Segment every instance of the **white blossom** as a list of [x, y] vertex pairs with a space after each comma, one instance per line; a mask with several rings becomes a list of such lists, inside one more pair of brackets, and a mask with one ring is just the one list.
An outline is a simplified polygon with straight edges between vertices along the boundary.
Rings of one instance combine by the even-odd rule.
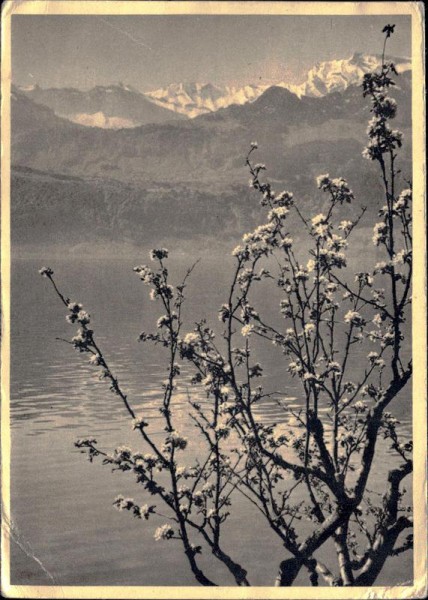
[[346, 323], [350, 323], [358, 327], [362, 327], [365, 325], [365, 321], [363, 317], [356, 311], [351, 310], [346, 313], [344, 320]]
[[373, 324], [377, 326], [378, 327], [380, 327], [383, 321], [381, 316], [378, 312], [377, 314], [375, 314], [372, 320]]
[[289, 363], [288, 367], [288, 371], [293, 375], [298, 375], [302, 373], [303, 372], [303, 368], [302, 364], [298, 361], [293, 361]]
[[312, 226], [315, 227], [318, 225], [326, 223], [326, 217], [324, 214], [320, 213], [318, 215], [314, 216], [311, 220]]
[[166, 439], [166, 443], [170, 445], [170, 446], [178, 449], [183, 450], [186, 448], [188, 441], [187, 437], [181, 436], [177, 431], [173, 431], [168, 434], [168, 435]]
[[323, 174], [325, 175], [320, 175], [316, 178], [316, 182], [319, 189], [321, 189], [325, 191], [327, 189], [331, 182], [329, 175], [330, 174]]
[[295, 277], [296, 281], [307, 281], [309, 278], [308, 271], [307, 273], [306, 269], [301, 269], [303, 270], [299, 270], [295, 273]]
[[307, 262], [306, 269], [309, 273], [314, 271], [316, 266], [316, 264], [315, 260], [311, 259]]
[[315, 331], [315, 324], [311, 323], [307, 323], [304, 328], [304, 331], [306, 335], [309, 335]]
[[148, 424], [144, 415], [138, 415], [133, 421], [133, 429], [137, 429], [142, 428], [147, 426]]
[[285, 249], [289, 249], [292, 247], [293, 243], [293, 238], [289, 237], [285, 237], [285, 238], [281, 240], [280, 245], [282, 247]]
[[166, 540], [171, 539], [174, 535], [174, 531], [172, 527], [168, 524], [164, 524], [156, 529], [154, 536], [155, 541]]
[[328, 239], [327, 243], [327, 247], [329, 248], [337, 251], [342, 249], [347, 248], [348, 244], [347, 240], [346, 240], [342, 237], [335, 234], [334, 234]]
[[335, 373], [339, 375], [342, 373], [342, 369], [340, 364], [339, 363], [335, 361], [332, 361], [327, 364], [328, 371]]
[[354, 404], [354, 409], [358, 412], [363, 412], [367, 409], [367, 405], [364, 401], [360, 400]]
[[184, 343], [188, 345], [193, 345], [197, 344], [200, 340], [200, 338], [198, 334], [194, 332], [190, 332], [192, 333], [187, 333], [184, 338]]
[[39, 270], [39, 274], [46, 277], [51, 277], [54, 273], [54, 272], [50, 267], [46, 267], [44, 266]]
[[222, 395], [228, 395], [232, 393], [233, 392], [232, 388], [228, 385], [224, 385], [220, 387], [220, 390], [219, 390]]
[[97, 366], [100, 364], [101, 357], [100, 354], [96, 353], [97, 354], [92, 355], [89, 361], [89, 363]]
[[349, 232], [353, 226], [353, 222], [348, 220], [342, 220], [338, 226], [338, 229], [344, 231], [345, 233], [349, 233]]
[[247, 324], [243, 326], [241, 330], [241, 334], [245, 337], [246, 337], [250, 336], [254, 329], [254, 325], [250, 324]]
[[285, 207], [281, 206], [273, 209], [268, 213], [268, 220], [271, 221], [275, 219], [275, 218], [281, 220], [285, 218], [289, 212], [289, 211], [290, 210]]
[[374, 245], [378, 246], [380, 243], [384, 243], [386, 241], [388, 232], [388, 225], [384, 222], [380, 222], [375, 224], [373, 231], [374, 231], [373, 236], [373, 241]]

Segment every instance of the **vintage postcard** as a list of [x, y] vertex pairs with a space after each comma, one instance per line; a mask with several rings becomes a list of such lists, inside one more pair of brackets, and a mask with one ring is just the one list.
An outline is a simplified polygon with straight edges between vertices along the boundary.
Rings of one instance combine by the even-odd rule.
[[426, 419], [426, 248], [424, 44], [424, 6], [417, 2], [196, 2], [8, 0], [2, 4], [1, 179], [1, 435], [2, 483], [1, 592], [8, 598], [424, 598], [427, 592]]

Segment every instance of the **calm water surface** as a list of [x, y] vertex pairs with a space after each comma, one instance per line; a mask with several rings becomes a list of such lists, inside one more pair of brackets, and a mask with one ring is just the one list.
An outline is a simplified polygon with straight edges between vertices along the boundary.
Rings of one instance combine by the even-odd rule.
[[[147, 289], [132, 271], [132, 267], [146, 261], [142, 259], [98, 260], [14, 260], [12, 272], [12, 350], [11, 373], [12, 463], [12, 524], [14, 535], [11, 566], [13, 584], [107, 585], [195, 585], [178, 542], [153, 542], [153, 531], [163, 520], [138, 521], [113, 509], [112, 502], [117, 494], [130, 495], [143, 504], [147, 500], [128, 473], [112, 473], [98, 462], [91, 465], [72, 445], [78, 437], [95, 436], [102, 447], [109, 450], [124, 443], [138, 451], [140, 438], [131, 429], [129, 420], [120, 403], [96, 377], [86, 358], [55, 337], [70, 338], [75, 328], [66, 323], [64, 308], [52, 292], [48, 281], [38, 275], [38, 268], [47, 262], [55, 271], [56, 279], [66, 296], [82, 303], [91, 314], [98, 341], [138, 414], [142, 410], [151, 417], [150, 432], [163, 433], [158, 411], [161, 381], [165, 379], [166, 367], [162, 351], [137, 342], [139, 332], [152, 330], [161, 311], [157, 304], [149, 301]], [[281, 545], [249, 503], [237, 496], [234, 511], [224, 535], [224, 547], [246, 567], [253, 585], [272, 585], [276, 575], [277, 565], [285, 556]], [[218, 327], [217, 310], [226, 297], [221, 291], [231, 278], [231, 265], [211, 258], [199, 264], [188, 286], [189, 301], [184, 315], [190, 331], [196, 319], [209, 316], [212, 325]], [[264, 345], [256, 350], [264, 367], [264, 383], [269, 390], [282, 390], [283, 360]], [[411, 554], [390, 559], [377, 583], [384, 585], [408, 581], [412, 576]], [[186, 391], [183, 387], [175, 402], [178, 427], [190, 437], [189, 452], [197, 456], [199, 447], [188, 421]], [[411, 399], [403, 396], [394, 406], [404, 437], [411, 436]], [[258, 410], [265, 423], [284, 419], [284, 415], [273, 401], [266, 401]], [[233, 583], [207, 554], [201, 562], [210, 576], [226, 585]], [[377, 465], [372, 487], [381, 490], [392, 461], [385, 449], [386, 458]], [[282, 394], [292, 408], [300, 407], [296, 388], [289, 387]], [[181, 259], [171, 263], [182, 275], [192, 259]], [[268, 313], [274, 299], [260, 295], [259, 300]], [[297, 583], [308, 585], [304, 573]]]

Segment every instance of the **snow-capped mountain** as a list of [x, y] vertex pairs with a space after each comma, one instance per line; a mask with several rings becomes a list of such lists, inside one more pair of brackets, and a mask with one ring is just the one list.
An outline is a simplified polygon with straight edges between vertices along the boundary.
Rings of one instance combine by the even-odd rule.
[[[285, 87], [300, 97], [303, 96], [320, 97], [332, 92], [340, 91], [344, 91], [349, 85], [362, 83], [364, 74], [375, 70], [379, 68], [381, 64], [381, 56], [375, 55], [368, 55], [360, 53], [355, 53], [352, 57], [345, 59], [320, 62], [308, 71], [306, 79], [302, 84], [295, 85], [284, 82], [277, 84], [282, 87]], [[393, 61], [399, 73], [411, 68], [410, 60], [398, 58], [387, 59]]]
[[[56, 115], [82, 125], [110, 129], [131, 128], [150, 123], [159, 123], [179, 119], [192, 118], [226, 108], [231, 105], [242, 105], [253, 102], [272, 86], [256, 84], [250, 84], [243, 86], [215, 85], [211, 83], [174, 83], [166, 87], [143, 93], [128, 85], [119, 84], [107, 86], [98, 86], [86, 91], [73, 88], [56, 88], [44, 89], [36, 85], [20, 88], [20, 91], [37, 103], [47, 106], [53, 110]], [[379, 67], [381, 62], [380, 56], [357, 53], [349, 58], [320, 62], [310, 69], [302, 83], [296, 84], [285, 81], [278, 81], [272, 87], [284, 87], [300, 98], [305, 97], [322, 97], [332, 92], [344, 92], [350, 85], [361, 83], [364, 74]], [[399, 72], [408, 70], [412, 67], [408, 59], [392, 58]]]
[[[255, 100], [270, 86], [251, 84], [242, 87], [195, 83], [178, 83], [146, 93], [146, 97], [158, 105], [187, 116], [191, 118], [236, 104], [241, 105]], [[274, 86], [286, 88], [298, 96], [320, 97], [332, 92], [345, 90], [349, 85], [361, 83], [365, 73], [372, 71], [381, 65], [381, 56], [356, 53], [349, 58], [320, 62], [308, 71], [306, 78], [301, 84], [295, 84], [285, 81], [278, 81]], [[409, 59], [393, 58], [398, 71], [402, 72], [411, 68]]]
[[[347, 211], [341, 218], [355, 218], [362, 203], [368, 207], [367, 217], [377, 218], [379, 206], [379, 177], [376, 167], [360, 155], [367, 141], [366, 130], [370, 103], [359, 86], [351, 85], [345, 91], [319, 97], [297, 96], [285, 88], [272, 86], [253, 102], [233, 106], [199, 117], [118, 130], [85, 127], [60, 118], [50, 109], [35, 102], [17, 90], [13, 92], [11, 106], [12, 128], [11, 161], [16, 167], [12, 182], [13, 234], [18, 243], [32, 244], [71, 243], [92, 243], [98, 239], [105, 248], [123, 247], [125, 240], [130, 240], [141, 248], [141, 244], [170, 243], [193, 249], [199, 239], [206, 249], [227, 238], [236, 238], [237, 232], [253, 230], [259, 214], [254, 191], [247, 186], [248, 172], [244, 165], [251, 139], [261, 143], [255, 159], [268, 166], [268, 177], [278, 189], [292, 189], [304, 210], [322, 212], [323, 195], [315, 193], [315, 176], [328, 171], [349, 180], [358, 201], [342, 208]], [[400, 155], [400, 168], [405, 179], [411, 175], [411, 72], [399, 77], [392, 93], [399, 107], [394, 126], [404, 133], [403, 151]], [[92, 220], [93, 227], [88, 227], [88, 214]], [[207, 239], [216, 241], [211, 246]]]
[[208, 83], [178, 83], [146, 93], [146, 97], [158, 105], [174, 111], [174, 112], [186, 115], [191, 118], [223, 108], [233, 104], [244, 104], [257, 98], [266, 90], [268, 86], [262, 86], [251, 84], [241, 87], [231, 86], [221, 86]]
[[165, 108], [154, 104], [142, 93], [130, 86], [119, 83], [115, 85], [105, 86], [97, 86], [89, 90], [84, 91], [74, 88], [53, 88], [43, 89], [37, 85], [19, 88], [19, 91], [35, 102], [46, 106], [52, 109], [56, 115], [82, 125], [110, 129], [131, 128], [150, 123], [160, 123], [184, 118], [183, 116]]

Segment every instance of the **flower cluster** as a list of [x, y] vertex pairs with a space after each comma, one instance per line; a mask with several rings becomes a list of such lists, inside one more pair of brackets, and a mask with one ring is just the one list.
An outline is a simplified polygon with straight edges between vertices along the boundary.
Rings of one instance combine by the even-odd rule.
[[133, 420], [133, 429], [140, 429], [144, 428], [148, 426], [148, 424], [143, 415], [140, 415]]
[[254, 330], [254, 325], [252, 324], [245, 324], [241, 329], [241, 334], [245, 337], [247, 337], [251, 335], [251, 334]]
[[214, 428], [214, 429], [217, 439], [226, 439], [229, 435], [231, 431], [231, 428], [229, 420], [230, 419], [224, 418], [221, 421], [220, 419]]
[[380, 356], [377, 352], [373, 351], [369, 353], [367, 357], [370, 363], [375, 366], [382, 368], [385, 366], [385, 361]]
[[184, 450], [187, 446], [188, 440], [186, 437], [182, 436], [176, 431], [172, 431], [166, 436], [165, 444], [167, 451], [171, 452], [173, 448], [180, 450]]
[[396, 73], [394, 65], [390, 64], [384, 64], [380, 73], [368, 73], [364, 75], [363, 83], [364, 95], [371, 97], [372, 105], [371, 109], [373, 116], [369, 123], [367, 133], [369, 137], [369, 142], [367, 146], [363, 151], [363, 157], [372, 160], [382, 161], [384, 153], [391, 153], [402, 146], [402, 132], [391, 129], [388, 121], [396, 117], [397, 109], [397, 105], [394, 99], [387, 96], [387, 89], [394, 84], [390, 76], [391, 72]]
[[229, 305], [225, 304], [223, 304], [218, 312], [218, 317], [221, 322], [225, 322], [230, 318], [231, 314], [230, 310]]
[[330, 228], [327, 218], [324, 214], [320, 213], [312, 218], [311, 223], [312, 231], [316, 237], [323, 239], [327, 238]]
[[71, 341], [75, 348], [82, 352], [87, 352], [92, 342], [92, 331], [84, 328], [79, 328], [76, 334]]
[[370, 287], [373, 285], [373, 277], [367, 272], [357, 272], [355, 275], [355, 281], [359, 283], [360, 287], [363, 288], [367, 286]]
[[278, 227], [277, 223], [271, 222], [259, 226], [252, 232], [248, 233], [243, 236], [244, 249], [249, 257], [255, 258], [260, 256], [269, 254], [277, 244], [277, 237]]
[[316, 182], [319, 189], [330, 192], [333, 203], [338, 203], [343, 204], [344, 202], [351, 203], [354, 198], [353, 191], [349, 187], [345, 179], [341, 177], [331, 179], [328, 173], [323, 175], [319, 175], [316, 179]]
[[330, 269], [335, 267], [338, 268], [346, 267], [347, 263], [345, 254], [342, 252], [333, 249], [323, 248], [319, 250], [319, 258], [321, 267], [324, 267]]
[[173, 528], [168, 524], [164, 524], [164, 525], [157, 528], [154, 535], [154, 539], [157, 541], [166, 540], [168, 540], [174, 537], [175, 533]]
[[274, 220], [280, 221], [284, 219], [285, 219], [289, 212], [289, 209], [284, 206], [280, 206], [273, 208], [268, 214], [268, 220], [271, 221], [276, 221]]
[[39, 270], [39, 274], [42, 276], [50, 278], [54, 273], [54, 271], [49, 267], [43, 267]]
[[169, 315], [162, 315], [157, 321], [157, 328], [160, 329], [170, 327], [174, 321], [178, 320], [178, 316], [176, 312], [172, 311]]
[[73, 301], [69, 301], [67, 305], [68, 309], [69, 309], [71, 314], [66, 317], [67, 321], [72, 324], [76, 322], [84, 326], [90, 323], [90, 316], [87, 312], [83, 310], [82, 304]]
[[159, 297], [161, 297], [167, 300], [169, 300], [173, 298], [174, 292], [174, 287], [169, 284], [164, 284], [156, 287], [151, 290], [150, 295], [151, 300], [155, 300]]
[[134, 267], [133, 271], [137, 273], [142, 281], [144, 283], [149, 285], [153, 283], [155, 279], [155, 274], [152, 269], [151, 269], [146, 265], [142, 265], [140, 266]]
[[283, 207], [287, 209], [290, 209], [293, 205], [294, 204], [293, 193], [292, 193], [288, 191], [283, 191], [273, 197], [273, 204], [279, 207]]
[[352, 229], [354, 225], [354, 224], [352, 221], [348, 220], [344, 220], [340, 222], [338, 226], [338, 229], [343, 231], [346, 234], [344, 235], [348, 235]]
[[373, 126], [369, 134], [371, 138], [367, 146], [362, 153], [363, 157], [369, 160], [380, 160], [384, 153], [393, 151], [397, 148], [401, 147], [403, 134], [398, 130], [392, 130], [384, 123], [382, 119], [376, 119], [376, 128]]
[[381, 261], [377, 263], [376, 263], [374, 267], [373, 272], [374, 275], [379, 274], [392, 274], [394, 266], [394, 263], [391, 261]]
[[167, 258], [168, 258], [168, 250], [164, 248], [160, 248], [162, 249], [152, 249], [150, 252], [150, 257], [152, 261], [157, 260], [161, 260]]
[[126, 498], [119, 494], [114, 500], [113, 505], [120, 511], [126, 510], [131, 512], [136, 518], [148, 520], [151, 514], [155, 513], [155, 505], [150, 506], [146, 504], [141, 506], [135, 503], [134, 499], [130, 498]]
[[409, 209], [412, 199], [412, 190], [407, 188], [401, 192], [398, 198], [394, 203], [393, 208], [396, 213], [404, 212]]
[[[166, 278], [167, 272], [165, 268], [161, 268], [158, 272], [156, 272], [146, 265], [141, 265], [133, 268], [144, 284], [152, 286], [152, 289], [150, 293], [150, 297], [153, 301], [160, 297], [166, 301], [172, 299], [174, 294], [174, 288], [166, 282]], [[168, 255], [168, 250], [164, 249], [157, 250], [152, 250], [150, 256], [152, 260], [166, 258]]]
[[346, 313], [346, 314], [344, 318], [344, 321], [357, 327], [364, 327], [366, 323], [365, 319], [362, 317], [358, 311], [351, 310]]
[[88, 459], [91, 463], [95, 457], [99, 456], [99, 452], [96, 446], [97, 440], [92, 437], [87, 437], [89, 438], [77, 439], [74, 445], [81, 450], [82, 453], [87, 453]]

